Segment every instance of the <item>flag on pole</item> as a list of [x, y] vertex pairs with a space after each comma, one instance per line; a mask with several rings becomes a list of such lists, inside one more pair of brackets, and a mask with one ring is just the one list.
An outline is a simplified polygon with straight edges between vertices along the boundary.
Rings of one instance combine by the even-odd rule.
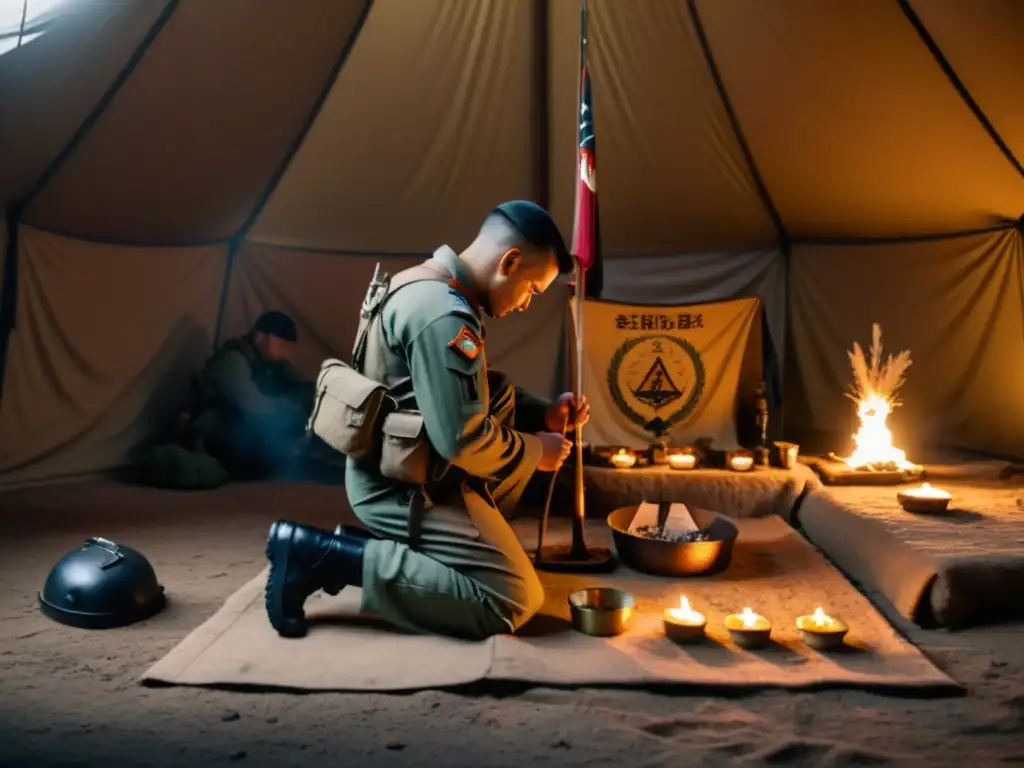
[[587, 40], [584, 26], [581, 55], [581, 76], [579, 93], [577, 186], [572, 251], [580, 267], [585, 273], [585, 296], [593, 298], [600, 298], [603, 274], [601, 258], [596, 177], [596, 148], [590, 72], [586, 54]]

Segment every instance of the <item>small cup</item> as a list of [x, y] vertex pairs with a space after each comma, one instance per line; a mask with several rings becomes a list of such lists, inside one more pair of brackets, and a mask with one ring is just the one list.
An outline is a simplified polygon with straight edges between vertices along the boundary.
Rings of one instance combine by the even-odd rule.
[[584, 634], [597, 637], [606, 637], [618, 635], [624, 632], [634, 612], [636, 602], [633, 596], [621, 590], [604, 587], [592, 587], [573, 592], [568, 598], [573, 628]]
[[784, 442], [773, 442], [774, 454], [774, 463], [776, 467], [789, 470], [793, 469], [796, 465], [799, 454], [799, 445], [794, 443]]

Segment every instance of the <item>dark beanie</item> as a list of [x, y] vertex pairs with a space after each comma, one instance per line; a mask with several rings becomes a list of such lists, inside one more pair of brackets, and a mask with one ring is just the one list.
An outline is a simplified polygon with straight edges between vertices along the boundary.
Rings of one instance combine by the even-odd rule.
[[534, 202], [523, 200], [514, 200], [503, 203], [495, 208], [491, 215], [500, 215], [510, 224], [530, 243], [539, 249], [554, 251], [559, 265], [560, 272], [568, 272], [573, 270], [573, 261], [557, 225], [547, 210]]
[[294, 321], [287, 315], [278, 311], [269, 311], [262, 314], [253, 326], [253, 330], [277, 337], [288, 342], [295, 342], [297, 338], [297, 330]]

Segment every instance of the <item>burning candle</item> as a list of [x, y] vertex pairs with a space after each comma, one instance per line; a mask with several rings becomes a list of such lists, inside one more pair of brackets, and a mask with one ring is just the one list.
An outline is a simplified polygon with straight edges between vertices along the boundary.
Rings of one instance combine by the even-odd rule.
[[671, 468], [675, 470], [689, 470], [694, 468], [696, 463], [696, 456], [691, 453], [674, 453], [668, 455], [668, 462]]
[[751, 649], [762, 647], [767, 644], [770, 638], [772, 627], [771, 622], [764, 617], [754, 612], [749, 607], [745, 607], [741, 613], [727, 616], [725, 620], [725, 625], [735, 643], [742, 648]]
[[752, 456], [740, 454], [738, 455], [730, 456], [729, 461], [730, 468], [735, 471], [748, 471], [754, 466], [754, 459]]
[[951, 501], [952, 497], [947, 491], [935, 488], [926, 482], [919, 487], [902, 491], [897, 494], [897, 500], [907, 512], [940, 512], [945, 510]]
[[680, 605], [676, 608], [665, 609], [663, 618], [665, 634], [670, 639], [678, 643], [685, 643], [694, 641], [703, 637], [706, 625], [706, 617], [691, 607], [686, 596], [680, 596]]
[[804, 641], [808, 646], [817, 650], [828, 650], [841, 646], [848, 631], [847, 625], [840, 620], [827, 615], [819, 606], [813, 614], [797, 617], [796, 626], [801, 632]]
[[635, 465], [637, 460], [635, 455], [626, 449], [620, 449], [617, 453], [612, 456], [611, 460], [614, 467], [622, 469], [626, 469], [631, 468]]

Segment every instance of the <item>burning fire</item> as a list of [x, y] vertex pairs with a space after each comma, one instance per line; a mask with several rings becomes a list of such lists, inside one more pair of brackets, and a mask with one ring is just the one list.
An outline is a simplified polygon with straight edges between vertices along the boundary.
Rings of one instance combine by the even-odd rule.
[[852, 455], [846, 458], [837, 457], [852, 469], [915, 469], [916, 465], [908, 461], [904, 452], [893, 445], [891, 433], [887, 426], [887, 418], [900, 403], [896, 398], [896, 392], [904, 382], [904, 375], [911, 362], [909, 351], [904, 351], [895, 357], [891, 355], [882, 363], [881, 325], [875, 324], [869, 362], [859, 344], [855, 342], [853, 351], [848, 353], [853, 371], [854, 381], [848, 396], [856, 402], [860, 426], [854, 437], [856, 447]]

